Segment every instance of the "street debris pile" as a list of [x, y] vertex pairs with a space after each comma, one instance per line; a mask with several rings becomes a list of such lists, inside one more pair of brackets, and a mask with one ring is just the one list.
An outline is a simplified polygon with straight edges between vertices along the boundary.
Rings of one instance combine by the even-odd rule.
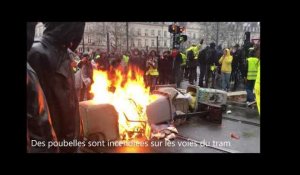
[[171, 140], [176, 138], [176, 136], [178, 133], [177, 128], [176, 130], [175, 126], [167, 124], [163, 124], [159, 125], [151, 125], [152, 131], [151, 138], [154, 139], [163, 139], [167, 141], [167, 140]]

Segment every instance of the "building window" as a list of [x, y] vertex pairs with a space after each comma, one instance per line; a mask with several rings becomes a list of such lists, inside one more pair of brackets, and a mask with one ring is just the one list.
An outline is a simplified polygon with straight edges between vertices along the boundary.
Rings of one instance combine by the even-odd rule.
[[197, 38], [196, 37], [196, 34], [194, 32], [193, 34], [193, 39]]
[[162, 31], [158, 30], [158, 36], [161, 36], [161, 32]]
[[164, 47], [168, 46], [167, 45], [167, 41], [165, 39], [164, 43]]
[[154, 36], [154, 30], [151, 30], [151, 35]]
[[145, 36], [148, 36], [148, 29], [145, 29]]
[[91, 38], [92, 37], [88, 36], [88, 43], [89, 43], [93, 42], [91, 40]]
[[138, 47], [141, 47], [141, 39], [138, 39]]
[[148, 39], [145, 39], [145, 46], [148, 46]]
[[[151, 43], [152, 48], [154, 45], [154, 40], [152, 38]], [[153, 29], [153, 31], [154, 31], [154, 30]]]
[[167, 31], [164, 31], [164, 37], [167, 37]]
[[138, 29], [138, 36], [141, 36], [141, 29]]

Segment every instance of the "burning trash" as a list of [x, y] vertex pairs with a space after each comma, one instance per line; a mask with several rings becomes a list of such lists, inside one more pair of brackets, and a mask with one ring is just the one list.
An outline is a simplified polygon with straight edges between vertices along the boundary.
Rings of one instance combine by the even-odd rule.
[[172, 100], [175, 96], [169, 93], [156, 91], [150, 92], [150, 88], [145, 85], [143, 77], [143, 72], [133, 67], [129, 67], [126, 73], [120, 69], [110, 70], [110, 72], [99, 70], [94, 70], [93, 75], [94, 84], [92, 84], [91, 91], [94, 97], [92, 100], [80, 102], [80, 113], [83, 119], [85, 137], [89, 138], [89, 134], [95, 136], [95, 133], [105, 140], [131, 140], [144, 138], [148, 140], [152, 138], [170, 140], [176, 137], [177, 132], [176, 128], [170, 125], [166, 125], [163, 129], [158, 129], [154, 126], [160, 126], [164, 122], [168, 122], [172, 121], [175, 110]]
[[[143, 73], [138, 69], [132, 68], [134, 67], [129, 67], [127, 74], [123, 72], [119, 69], [114, 70], [114, 73], [110, 72], [94, 70], [93, 76], [94, 82], [91, 87], [91, 91], [94, 95], [94, 98], [92, 100], [94, 104], [108, 104], [112, 105], [115, 109], [117, 113], [118, 117], [118, 124], [119, 138], [123, 140], [127, 140], [136, 138], [140, 137], [144, 137], [150, 140], [151, 132], [151, 128], [149, 124], [147, 115], [146, 110], [147, 105], [156, 100], [157, 96], [150, 94], [150, 88], [145, 86], [143, 77]], [[106, 117], [112, 117], [107, 115]]]

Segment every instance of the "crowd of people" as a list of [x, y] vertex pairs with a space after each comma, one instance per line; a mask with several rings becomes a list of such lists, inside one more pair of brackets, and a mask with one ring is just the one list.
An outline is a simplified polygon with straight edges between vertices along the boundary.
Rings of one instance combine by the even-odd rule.
[[[109, 53], [105, 52], [101, 52], [98, 48], [98, 50], [90, 52], [81, 53], [75, 50], [74, 52], [69, 50], [70, 57], [72, 58], [73, 62], [72, 64], [75, 75], [75, 82], [78, 96], [83, 97], [83, 94], [88, 92], [93, 81], [93, 70], [100, 70], [107, 71], [110, 73], [116, 69], [120, 69], [123, 73], [127, 72], [129, 67], [133, 67], [137, 68], [143, 72], [144, 79], [147, 85], [153, 90], [156, 84], [176, 84], [179, 86], [182, 79], [183, 62], [183, 58], [185, 54], [176, 50], [163, 52], [161, 56], [156, 50], [152, 50], [148, 53], [149, 52], [142, 51], [135, 49], [129, 52], [127, 51], [123, 53], [113, 52]], [[91, 98], [87, 96], [89, 95], [84, 95], [87, 98], [81, 98], [80, 97], [80, 101]]]
[[238, 85], [238, 80], [240, 76], [246, 81], [247, 101], [250, 103], [256, 100], [253, 93], [254, 85], [256, 93], [260, 93], [259, 86], [255, 82], [260, 66], [259, 45], [254, 45], [249, 48], [249, 52], [245, 55], [245, 49], [236, 45], [232, 48], [223, 48], [219, 45], [216, 49], [216, 44], [212, 42], [206, 47], [202, 49], [203, 40], [198, 44], [193, 44], [186, 50], [173, 49], [160, 53], [154, 50], [148, 52], [136, 49], [122, 53], [116, 52], [104, 52], [99, 49], [89, 52], [80, 53], [76, 49], [82, 39], [85, 23], [77, 22], [72, 23], [52, 22], [44, 22], [45, 30], [43, 34], [42, 39], [33, 43], [34, 31], [36, 23], [27, 23], [27, 126], [28, 152], [76, 152], [79, 150], [74, 147], [65, 147], [49, 149], [46, 147], [32, 147], [31, 140], [50, 141], [71, 141], [75, 139], [79, 140], [83, 140], [82, 129], [82, 121], [79, 115], [79, 101], [88, 100], [94, 98], [90, 92], [91, 86], [93, 82], [93, 70], [101, 70], [110, 72], [112, 76], [114, 70], [119, 69], [126, 73], [131, 66], [138, 68], [144, 73], [144, 79], [152, 91], [157, 84], [175, 84], [178, 88], [185, 77], [193, 86], [197, 81], [197, 66], [201, 69], [198, 84], [201, 87], [208, 87], [215, 88], [215, 80], [217, 75], [221, 75], [222, 83], [221, 89], [229, 92], [231, 80], [236, 80], [233, 89], [234, 91]]

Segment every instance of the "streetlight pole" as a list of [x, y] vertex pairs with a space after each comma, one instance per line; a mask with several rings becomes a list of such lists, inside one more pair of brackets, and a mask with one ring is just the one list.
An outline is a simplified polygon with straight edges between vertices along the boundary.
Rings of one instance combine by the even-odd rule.
[[158, 35], [156, 39], [157, 39], [157, 54], [158, 52], [158, 43], [159, 45], [158, 39]]
[[128, 41], [129, 40], [128, 33], [128, 22], [126, 22], [126, 35], [127, 39], [126, 37], [127, 41], [127, 52], [129, 50], [129, 46]]
[[164, 22], [162, 22], [162, 29], [161, 36], [162, 46], [160, 47], [164, 48], [164, 44], [163, 46], [164, 42], [164, 32], [163, 28], [164, 26]]
[[84, 39], [84, 33], [83, 36], [82, 42], [83, 46], [83, 54], [85, 52]]
[[107, 52], [108, 54], [110, 50], [109, 39], [109, 33], [107, 31]]
[[219, 22], [217, 22], [217, 31], [216, 44], [218, 46], [219, 32]]

